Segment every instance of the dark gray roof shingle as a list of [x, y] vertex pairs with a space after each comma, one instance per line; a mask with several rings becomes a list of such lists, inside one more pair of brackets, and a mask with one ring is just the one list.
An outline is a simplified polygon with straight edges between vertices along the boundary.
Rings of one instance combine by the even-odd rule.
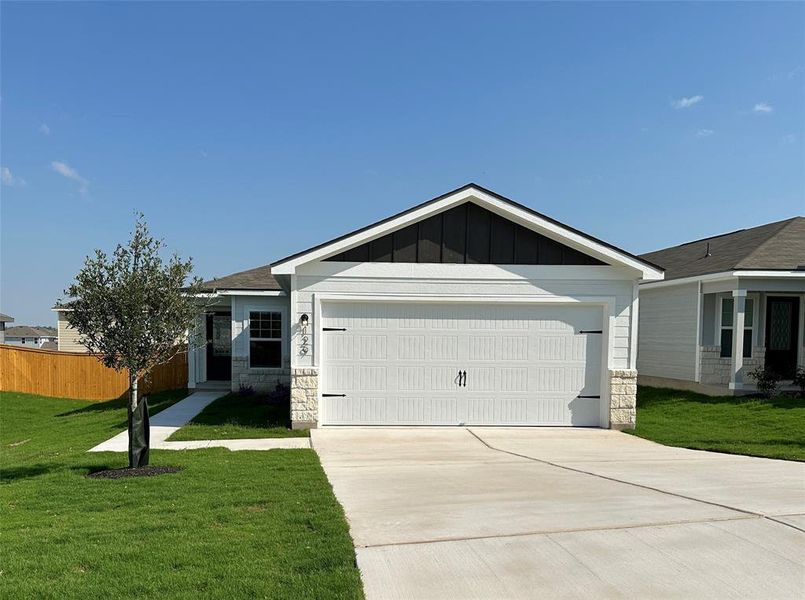
[[225, 290], [267, 290], [269, 291], [282, 289], [278, 283], [271, 274], [271, 269], [270, 265], [265, 265], [219, 278], [215, 278], [204, 282], [201, 287], [204, 291]]
[[665, 269], [665, 279], [669, 280], [734, 270], [805, 270], [805, 217], [794, 217], [786, 220], [715, 236], [644, 254], [640, 257], [657, 264]]

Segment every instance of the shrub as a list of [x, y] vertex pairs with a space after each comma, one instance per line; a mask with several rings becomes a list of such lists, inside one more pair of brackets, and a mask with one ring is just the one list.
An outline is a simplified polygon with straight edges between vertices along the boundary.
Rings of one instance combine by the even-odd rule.
[[240, 396], [250, 396], [254, 395], [254, 390], [252, 386], [244, 384], [240, 384], [239, 388], [239, 392], [238, 392]]
[[777, 393], [781, 377], [776, 373], [763, 367], [759, 367], [747, 374], [756, 381], [757, 388], [759, 393], [767, 398], [773, 397]]
[[269, 392], [267, 399], [270, 404], [276, 404], [281, 405], [290, 403], [290, 390], [289, 386], [285, 385], [278, 379], [275, 389], [271, 392]]
[[805, 368], [798, 368], [793, 380], [794, 384], [800, 388], [800, 395], [805, 397]]

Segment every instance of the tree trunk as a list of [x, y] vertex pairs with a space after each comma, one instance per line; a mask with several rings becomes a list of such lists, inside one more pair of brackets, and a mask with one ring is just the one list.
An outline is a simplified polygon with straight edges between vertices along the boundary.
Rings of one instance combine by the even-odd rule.
[[128, 455], [130, 468], [143, 467], [149, 464], [149, 450], [150, 436], [149, 417], [146, 396], [138, 400], [138, 383], [136, 375], [130, 377], [130, 400], [128, 408], [128, 432], [129, 442]]

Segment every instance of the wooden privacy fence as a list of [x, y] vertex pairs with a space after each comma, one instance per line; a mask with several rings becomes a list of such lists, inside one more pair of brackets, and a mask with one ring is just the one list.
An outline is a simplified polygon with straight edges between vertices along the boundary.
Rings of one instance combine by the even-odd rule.
[[[10, 391], [86, 400], [107, 400], [117, 398], [126, 393], [129, 387], [128, 373], [124, 371], [119, 373], [106, 367], [94, 356], [88, 354], [35, 349], [8, 345], [0, 345], [0, 391]], [[140, 381], [141, 394], [187, 387], [187, 354], [183, 350], [167, 363], [157, 366], [152, 372], [150, 381]]]

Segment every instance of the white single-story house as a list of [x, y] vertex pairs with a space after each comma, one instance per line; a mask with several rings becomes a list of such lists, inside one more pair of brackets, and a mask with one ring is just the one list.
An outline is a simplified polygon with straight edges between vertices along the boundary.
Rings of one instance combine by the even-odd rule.
[[774, 371], [788, 384], [799, 366], [805, 368], [805, 217], [794, 218], [695, 241], [642, 255], [645, 259], [664, 267], [666, 275], [665, 281], [641, 281], [638, 357], [639, 382], [643, 384], [693, 390], [711, 394], [742, 394], [756, 391], [755, 383], [747, 373], [759, 367]]
[[214, 302], [199, 327], [206, 331], [207, 345], [190, 353], [189, 388], [221, 384], [236, 391], [242, 387], [266, 389], [281, 381], [290, 383], [293, 427], [348, 425], [528, 425], [634, 427], [635, 417], [638, 282], [662, 280], [662, 268], [472, 183], [388, 218], [263, 267], [208, 281], [203, 286]]

